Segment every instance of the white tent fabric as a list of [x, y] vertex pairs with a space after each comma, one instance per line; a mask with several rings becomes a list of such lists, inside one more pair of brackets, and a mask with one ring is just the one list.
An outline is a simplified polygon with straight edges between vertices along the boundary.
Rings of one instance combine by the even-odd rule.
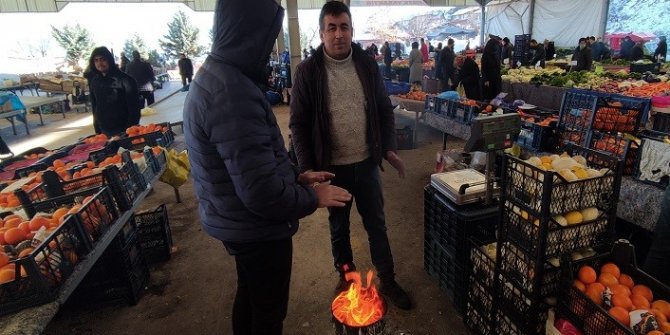
[[531, 15], [533, 16], [532, 38], [541, 41], [545, 39], [555, 42], [556, 46], [569, 47], [577, 45], [580, 37], [599, 36], [602, 25], [604, 10], [606, 2], [602, 0], [573, 0], [569, 1], [561, 0], [535, 0], [534, 13], [531, 12], [530, 0], [521, 0], [517, 1], [503, 1], [489, 4], [487, 8], [487, 25], [486, 30], [487, 34], [509, 37], [512, 41], [514, 35], [526, 34], [530, 31], [529, 27]]

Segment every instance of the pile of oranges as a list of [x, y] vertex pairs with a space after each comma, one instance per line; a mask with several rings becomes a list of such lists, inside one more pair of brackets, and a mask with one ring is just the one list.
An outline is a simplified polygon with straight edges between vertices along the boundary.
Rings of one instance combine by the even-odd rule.
[[87, 138], [83, 140], [84, 143], [89, 144], [104, 142], [108, 141], [110, 139], [104, 134], [98, 134]]
[[164, 133], [168, 131], [168, 128], [164, 126], [162, 127], [158, 125], [152, 123], [144, 126], [140, 125], [131, 126], [126, 129], [126, 134], [130, 137], [132, 137], [151, 133], [155, 132], [160, 131]]
[[608, 308], [609, 314], [624, 325], [630, 327], [631, 318], [629, 313], [635, 310], [646, 310], [655, 316], [659, 329], [648, 333], [645, 335], [656, 335], [670, 332], [670, 324], [668, 320], [670, 316], [670, 303], [664, 300], [654, 300], [653, 292], [649, 287], [640, 284], [636, 285], [633, 279], [628, 275], [622, 273], [617, 265], [612, 263], [608, 263], [601, 266], [599, 274], [593, 267], [583, 266], [579, 269], [578, 278], [573, 282], [573, 286], [586, 294], [588, 298], [601, 307]]
[[24, 158], [30, 160], [35, 159], [39, 159], [50, 155], [54, 153], [52, 151], [48, 151], [46, 152], [37, 154], [37, 153], [30, 154], [26, 155], [24, 155]]
[[427, 93], [422, 91], [412, 91], [406, 94], [401, 94], [397, 96], [400, 98], [419, 101], [425, 101], [426, 99]]

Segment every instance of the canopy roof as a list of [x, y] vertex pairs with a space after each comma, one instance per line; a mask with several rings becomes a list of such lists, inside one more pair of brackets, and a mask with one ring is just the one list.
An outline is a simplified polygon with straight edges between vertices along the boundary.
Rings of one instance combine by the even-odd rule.
[[[95, 2], [104, 3], [183, 3], [195, 11], [213, 11], [215, 6], [216, 0], [0, 0], [0, 13], [25, 12], [57, 12], [64, 8], [68, 3], [91, 3]], [[491, 0], [351, 0], [351, 6], [454, 6], [458, 7], [465, 6], [478, 6]], [[298, 0], [298, 9], [320, 9], [326, 0]]]

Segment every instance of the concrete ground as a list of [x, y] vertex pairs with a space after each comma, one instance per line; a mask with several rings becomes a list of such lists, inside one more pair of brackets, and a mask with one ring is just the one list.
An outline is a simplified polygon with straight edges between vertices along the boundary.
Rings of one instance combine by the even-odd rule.
[[[231, 334], [231, 311], [236, 285], [234, 260], [225, 251], [221, 244], [202, 231], [197, 216], [197, 207], [190, 179], [180, 190], [183, 202], [176, 203], [172, 188], [160, 182], [155, 185], [155, 191], [145, 200], [143, 207], [149, 209], [165, 202], [168, 207], [175, 249], [171, 261], [152, 267], [151, 278], [144, 296], [135, 307], [122, 303], [86, 308], [64, 307], [52, 321], [44, 334]], [[403, 311], [391, 306], [387, 315], [387, 334], [424, 335], [433, 334], [468, 335], [461, 318], [454, 312], [446, 295], [423, 269], [423, 190], [435, 165], [435, 153], [441, 149], [442, 142], [441, 133], [422, 125], [419, 129], [417, 149], [398, 152], [407, 165], [407, 177], [401, 180], [390, 167], [382, 174], [388, 231], [395, 260], [398, 281], [408, 290], [415, 303], [414, 310]], [[334, 334], [330, 319], [330, 308], [337, 277], [332, 265], [326, 210], [322, 209], [301, 221], [301, 228], [294, 238], [293, 271], [288, 315], [284, 324], [284, 333], [291, 335]], [[352, 245], [357, 266], [362, 272], [372, 268], [366, 235], [358, 215], [352, 211]], [[181, 110], [186, 93], [179, 93], [157, 105], [158, 115], [143, 119], [142, 123], [181, 120]], [[45, 136], [52, 132], [61, 133], [65, 129], [93, 132], [90, 125], [73, 116], [83, 124], [74, 126], [55, 121], [39, 136]], [[274, 109], [284, 136], [288, 134], [288, 106], [282, 105]], [[399, 115], [400, 121], [411, 123], [413, 114]], [[452, 141], [448, 146], [462, 149], [463, 141]], [[183, 149], [183, 136], [177, 136], [175, 146]], [[68, 143], [75, 139], [72, 134], [67, 134]]]

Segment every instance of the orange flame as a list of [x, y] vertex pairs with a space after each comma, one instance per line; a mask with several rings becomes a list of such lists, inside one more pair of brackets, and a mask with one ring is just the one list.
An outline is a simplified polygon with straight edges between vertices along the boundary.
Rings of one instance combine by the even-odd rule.
[[381, 319], [385, 312], [384, 304], [382, 299], [379, 295], [376, 288], [372, 283], [373, 274], [371, 270], [367, 272], [367, 285], [363, 288], [360, 272], [349, 272], [345, 274], [346, 281], [353, 281], [348, 290], [341, 293], [335, 298], [332, 304], [332, 312], [334, 317], [340, 322], [351, 327], [365, 327], [375, 323]]

